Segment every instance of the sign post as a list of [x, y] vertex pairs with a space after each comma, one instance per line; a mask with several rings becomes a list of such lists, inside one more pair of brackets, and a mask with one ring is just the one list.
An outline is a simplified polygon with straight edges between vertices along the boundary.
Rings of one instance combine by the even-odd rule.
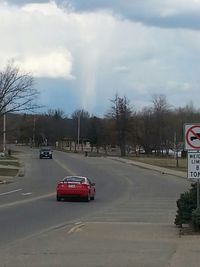
[[188, 152], [187, 163], [188, 161], [187, 176], [190, 179], [195, 179], [197, 182], [197, 208], [199, 208], [200, 206], [200, 199], [199, 195], [200, 191], [200, 124], [185, 124], [185, 148]]
[[200, 189], [199, 178], [197, 181], [197, 208], [199, 209], [200, 204], [199, 203], [199, 193]]

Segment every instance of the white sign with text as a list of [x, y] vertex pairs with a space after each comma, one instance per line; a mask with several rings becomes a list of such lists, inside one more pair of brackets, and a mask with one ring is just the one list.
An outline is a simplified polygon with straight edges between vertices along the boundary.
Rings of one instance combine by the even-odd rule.
[[188, 166], [187, 177], [191, 179], [200, 179], [200, 152], [188, 151]]

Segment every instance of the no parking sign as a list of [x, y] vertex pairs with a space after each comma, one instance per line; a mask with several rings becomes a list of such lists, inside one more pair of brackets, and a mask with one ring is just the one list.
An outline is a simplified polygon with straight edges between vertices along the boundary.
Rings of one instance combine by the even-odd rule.
[[185, 150], [200, 150], [200, 124], [185, 124]]

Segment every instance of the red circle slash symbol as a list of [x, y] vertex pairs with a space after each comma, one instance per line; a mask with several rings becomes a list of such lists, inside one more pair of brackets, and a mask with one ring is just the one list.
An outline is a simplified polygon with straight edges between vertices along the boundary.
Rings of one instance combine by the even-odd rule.
[[[200, 149], [200, 126], [196, 126], [198, 125], [194, 126], [193, 126], [188, 129], [186, 133], [186, 140], [189, 146], [195, 149]], [[192, 144], [192, 140], [193, 141], [195, 140], [199, 140], [199, 145], [196, 145]], [[195, 129], [197, 128], [199, 129], [199, 133], [195, 132], [194, 129]]]

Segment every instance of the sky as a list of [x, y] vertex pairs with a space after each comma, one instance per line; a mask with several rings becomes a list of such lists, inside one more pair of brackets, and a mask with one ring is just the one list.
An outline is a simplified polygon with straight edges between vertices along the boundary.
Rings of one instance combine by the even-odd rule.
[[4, 67], [9, 60], [13, 60], [19, 66], [22, 71], [29, 72], [35, 77], [35, 86], [39, 92], [39, 103], [45, 107], [39, 112], [45, 112], [51, 109], [60, 109], [68, 116], [78, 109], [84, 109], [92, 115], [103, 116], [108, 110], [116, 94], [129, 100], [132, 107], [139, 112], [143, 108], [152, 105], [152, 96], [164, 94], [172, 107], [182, 107], [192, 102], [195, 108], [200, 108], [200, 14], [200, 0], [109, 0], [61, 0], [57, 1], [37, 0], [0, 0], [0, 70]]

